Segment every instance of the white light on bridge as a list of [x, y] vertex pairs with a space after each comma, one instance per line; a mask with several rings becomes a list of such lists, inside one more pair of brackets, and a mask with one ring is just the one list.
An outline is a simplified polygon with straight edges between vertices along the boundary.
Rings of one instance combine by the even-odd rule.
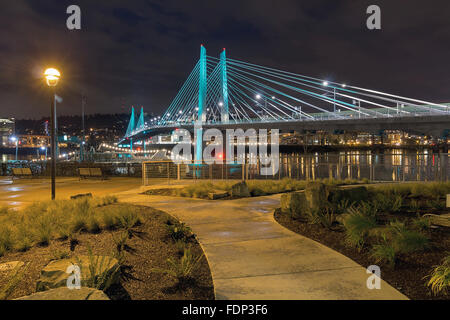
[[257, 100], [261, 99], [261, 95], [259, 94], [257, 94], [256, 97]]
[[329, 84], [329, 82], [327, 81], [323, 81], [322, 85], [323, 83], [323, 86], [328, 86]]

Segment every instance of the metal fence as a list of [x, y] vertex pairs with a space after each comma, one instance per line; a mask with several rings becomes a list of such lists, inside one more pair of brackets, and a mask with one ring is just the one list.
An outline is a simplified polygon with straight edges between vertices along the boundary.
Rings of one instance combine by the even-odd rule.
[[313, 155], [301, 156], [280, 156], [279, 170], [269, 175], [262, 175], [260, 162], [252, 164], [248, 163], [222, 164], [189, 163], [177, 164], [171, 161], [148, 161], [142, 163], [142, 173], [143, 185], [149, 185], [153, 179], [166, 179], [168, 183], [174, 180], [237, 180], [265, 179], [270, 180], [288, 178], [300, 180], [335, 179], [366, 179], [372, 181], [448, 181], [450, 177], [450, 154], [439, 154], [424, 162], [418, 156], [416, 161], [404, 161], [401, 157], [393, 161], [376, 159], [381, 155], [370, 155], [362, 161], [354, 161], [350, 155], [338, 155], [332, 159], [327, 158], [322, 161]]

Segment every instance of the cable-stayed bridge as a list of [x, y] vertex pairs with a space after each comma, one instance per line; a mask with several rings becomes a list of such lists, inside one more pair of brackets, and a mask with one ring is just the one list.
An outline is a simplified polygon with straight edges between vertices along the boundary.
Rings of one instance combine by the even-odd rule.
[[218, 58], [207, 55], [206, 49], [202, 44], [200, 52], [200, 58], [177, 94], [162, 116], [145, 121], [143, 108], [137, 121], [133, 110], [124, 140], [139, 141], [149, 136], [179, 128], [193, 129], [195, 125], [200, 125], [204, 128], [214, 127], [219, 129], [234, 128], [254, 128], [277, 129], [289, 131], [320, 130], [329, 132], [344, 131], [359, 131], [378, 133], [384, 130], [402, 130], [407, 132], [430, 135], [438, 138], [447, 136], [450, 129], [450, 104], [440, 104], [396, 95], [379, 91], [302, 75], [232, 59], [227, 58], [225, 48]]

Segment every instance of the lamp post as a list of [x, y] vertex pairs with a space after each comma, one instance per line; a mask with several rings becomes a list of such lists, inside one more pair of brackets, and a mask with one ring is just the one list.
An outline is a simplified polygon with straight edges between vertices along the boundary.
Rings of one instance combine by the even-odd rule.
[[61, 75], [59, 71], [53, 68], [50, 68], [45, 71], [44, 75], [46, 79], [47, 84], [51, 89], [51, 197], [53, 201], [55, 198], [55, 187], [56, 165], [56, 139], [55, 135], [56, 117], [56, 105], [55, 88], [59, 81]]
[[11, 141], [15, 143], [15, 161], [19, 160], [18, 159], [18, 138], [14, 136], [12, 138], [11, 136]]

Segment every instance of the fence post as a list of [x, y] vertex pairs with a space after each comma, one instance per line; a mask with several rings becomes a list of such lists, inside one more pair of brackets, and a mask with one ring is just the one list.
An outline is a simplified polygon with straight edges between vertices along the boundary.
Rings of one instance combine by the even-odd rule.
[[142, 185], [145, 186], [146, 184], [146, 179], [145, 166], [145, 162], [142, 162]]
[[170, 162], [167, 163], [168, 177], [168, 185], [170, 185]]
[[181, 180], [181, 171], [180, 164], [177, 164], [177, 180]]

